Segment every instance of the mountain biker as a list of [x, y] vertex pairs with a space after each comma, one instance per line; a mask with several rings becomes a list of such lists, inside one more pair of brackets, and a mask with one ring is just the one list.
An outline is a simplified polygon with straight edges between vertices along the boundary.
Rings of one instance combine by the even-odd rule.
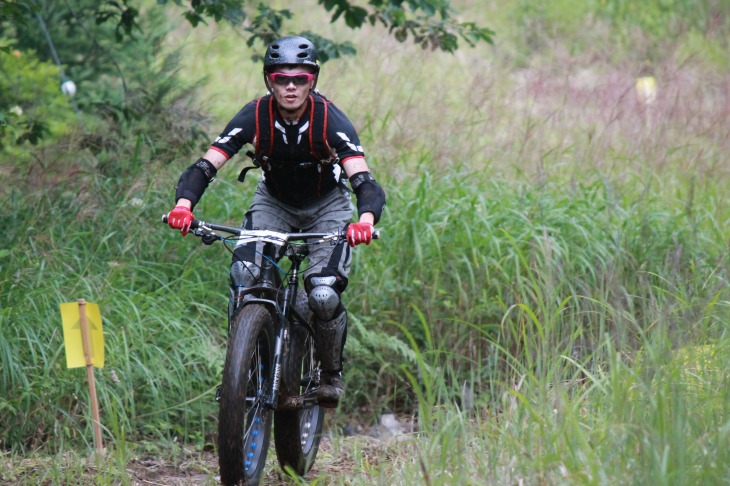
[[[384, 191], [371, 175], [356, 130], [346, 116], [332, 103], [315, 90], [320, 69], [315, 46], [306, 37], [286, 36], [271, 43], [266, 50], [263, 66], [264, 82], [269, 94], [246, 104], [232, 119], [204, 156], [184, 171], [176, 187], [176, 206], [168, 215], [169, 226], [187, 235], [193, 218], [192, 210], [219, 169], [246, 144], [253, 144], [257, 153], [249, 154], [264, 171], [243, 222], [243, 228], [290, 232], [296, 231], [317, 232], [347, 227], [347, 244], [341, 243], [334, 247], [325, 243], [309, 250], [310, 266], [304, 274], [307, 301], [314, 316], [315, 345], [321, 362], [321, 382], [316, 398], [322, 406], [335, 407], [344, 393], [341, 376], [347, 327], [347, 313], [340, 296], [347, 286], [351, 260], [351, 247], [370, 243], [374, 226], [381, 216], [385, 202]], [[239, 289], [252, 286], [259, 272], [262, 256], [255, 243], [235, 247], [230, 273], [233, 302]], [[350, 194], [344, 182], [346, 175], [357, 199], [358, 221], [352, 223], [353, 211]]]

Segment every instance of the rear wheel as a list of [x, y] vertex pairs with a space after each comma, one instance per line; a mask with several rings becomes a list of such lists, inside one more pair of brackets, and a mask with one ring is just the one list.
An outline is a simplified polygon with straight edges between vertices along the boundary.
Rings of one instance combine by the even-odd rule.
[[234, 315], [223, 374], [219, 418], [219, 463], [222, 483], [226, 485], [243, 484], [258, 484], [265, 465], [271, 431], [272, 415], [270, 409], [266, 407], [265, 401], [273, 376], [274, 345], [275, 337], [271, 316], [265, 307], [253, 304], [244, 307]]
[[[302, 477], [311, 469], [318, 451], [326, 411], [316, 404], [299, 410], [276, 410], [274, 430], [276, 453], [281, 468], [286, 472], [290, 470]], [[303, 326], [296, 325], [291, 328], [291, 344], [286, 373], [286, 394], [290, 396], [302, 395], [316, 387], [319, 381], [316, 375], [318, 371], [313, 339]]]

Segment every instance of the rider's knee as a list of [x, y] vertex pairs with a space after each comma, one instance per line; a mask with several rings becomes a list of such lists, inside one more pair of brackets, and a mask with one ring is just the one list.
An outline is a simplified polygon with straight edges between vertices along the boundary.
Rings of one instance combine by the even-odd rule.
[[337, 275], [319, 275], [310, 275], [305, 281], [305, 285], [308, 295], [308, 300], [309, 306], [317, 318], [323, 321], [329, 321], [343, 313], [345, 309], [340, 299], [340, 295], [347, 283], [345, 279]]
[[253, 263], [248, 261], [234, 261], [231, 266], [230, 270], [231, 284], [234, 287], [241, 287], [245, 288], [253, 286], [260, 273], [260, 268]]
[[247, 288], [253, 286], [260, 273], [260, 268], [255, 263], [255, 249], [246, 245], [235, 247], [230, 270], [231, 286], [234, 288]]

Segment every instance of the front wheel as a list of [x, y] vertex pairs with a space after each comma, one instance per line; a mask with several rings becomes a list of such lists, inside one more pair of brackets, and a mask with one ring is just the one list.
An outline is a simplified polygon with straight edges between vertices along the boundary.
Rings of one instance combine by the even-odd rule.
[[258, 483], [264, 468], [269, 444], [272, 420], [271, 410], [264, 404], [273, 378], [274, 347], [275, 337], [271, 315], [263, 306], [251, 304], [244, 307], [236, 313], [232, 321], [222, 382], [219, 417], [219, 462], [222, 484], [227, 485], [254, 485]]
[[[276, 453], [281, 468], [287, 473], [292, 472], [300, 476], [304, 475], [311, 469], [318, 451], [326, 411], [317, 404], [297, 410], [276, 410], [275, 415], [274, 433]], [[313, 338], [304, 327], [294, 325], [291, 329], [291, 345], [286, 365], [285, 386], [284, 393], [290, 396], [304, 395], [318, 385], [319, 378]]]

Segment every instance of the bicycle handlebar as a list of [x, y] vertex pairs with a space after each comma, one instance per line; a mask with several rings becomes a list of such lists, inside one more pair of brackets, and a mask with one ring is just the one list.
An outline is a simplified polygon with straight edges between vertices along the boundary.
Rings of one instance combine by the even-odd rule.
[[[281, 245], [291, 241], [305, 241], [313, 239], [332, 240], [346, 240], [346, 231], [340, 230], [328, 232], [287, 233], [265, 230], [246, 230], [239, 227], [234, 227], [215, 223], [211, 223], [200, 220], [192, 220], [190, 230], [204, 230], [199, 234], [193, 233], [197, 236], [209, 235], [215, 231], [225, 232], [231, 235], [236, 236], [238, 240], [251, 241], [266, 241], [274, 244]], [[380, 239], [380, 231], [374, 231], [371, 239]], [[168, 219], [167, 214], [162, 216], [162, 223], [168, 224]]]

